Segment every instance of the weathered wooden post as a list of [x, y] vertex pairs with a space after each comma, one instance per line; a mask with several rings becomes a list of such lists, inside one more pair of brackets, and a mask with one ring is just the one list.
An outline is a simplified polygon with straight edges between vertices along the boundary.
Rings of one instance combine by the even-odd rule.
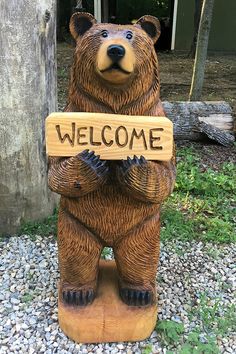
[[56, 110], [57, 100], [56, 77], [55, 42], [56, 17], [56, 0], [1, 0], [0, 21], [1, 25], [0, 38], [0, 166], [0, 235], [15, 232], [23, 221], [34, 220], [49, 215], [55, 206], [55, 201], [47, 187], [47, 168], [44, 143], [44, 118], [52, 111]]

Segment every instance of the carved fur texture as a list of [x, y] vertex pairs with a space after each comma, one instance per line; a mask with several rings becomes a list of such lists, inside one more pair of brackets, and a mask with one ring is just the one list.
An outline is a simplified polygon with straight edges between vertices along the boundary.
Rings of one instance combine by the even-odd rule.
[[[50, 158], [49, 171], [49, 185], [52, 190], [61, 195], [58, 228], [59, 263], [61, 278], [60, 295], [64, 302], [71, 306], [81, 306], [90, 304], [96, 295], [99, 257], [104, 246], [113, 247], [118, 270], [121, 300], [132, 306], [148, 306], [156, 300], [156, 274], [159, 255], [160, 205], [172, 192], [175, 180], [175, 163], [174, 152], [171, 162], [146, 161], [144, 157], [136, 157], [122, 161], [102, 161], [91, 152], [85, 151], [77, 156], [69, 158]], [[110, 24], [97, 24], [93, 16], [85, 13], [73, 14], [70, 25], [71, 32], [77, 43], [71, 73], [67, 111], [105, 112], [133, 115], [150, 115], [163, 116], [164, 114], [159, 96], [160, 91], [158, 62], [153, 44], [160, 34], [158, 20], [151, 16], [144, 16], [134, 25], [125, 26]]]

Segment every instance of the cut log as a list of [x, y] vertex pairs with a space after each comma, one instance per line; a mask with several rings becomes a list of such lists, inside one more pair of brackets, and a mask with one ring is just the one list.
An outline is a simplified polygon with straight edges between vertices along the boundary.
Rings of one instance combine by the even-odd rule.
[[[215, 141], [225, 146], [230, 145], [234, 142], [233, 130], [234, 122], [232, 109], [228, 103], [224, 101], [192, 102], [187, 101], [181, 102], [170, 102], [164, 101], [163, 104], [166, 115], [174, 123], [174, 136], [176, 141], [180, 140], [199, 141], [204, 140], [207, 138]], [[220, 139], [220, 131], [223, 134]]]
[[0, 129], [0, 234], [11, 234], [18, 230], [22, 222], [37, 220], [48, 216], [53, 210], [55, 206], [55, 201], [47, 186], [47, 167], [44, 140], [44, 120], [49, 113], [57, 109], [56, 62], [55, 44], [56, 28], [56, 0], [27, 0], [23, 1], [11, 0], [1, 0], [0, 23], [1, 23], [0, 40]]

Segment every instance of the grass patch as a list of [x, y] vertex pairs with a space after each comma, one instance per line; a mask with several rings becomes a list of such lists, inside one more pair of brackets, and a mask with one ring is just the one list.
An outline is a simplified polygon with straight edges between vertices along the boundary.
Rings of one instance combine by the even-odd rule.
[[197, 306], [193, 308], [189, 315], [189, 319], [196, 318], [200, 323], [200, 330], [208, 334], [214, 333], [214, 335], [220, 336], [224, 336], [231, 332], [232, 333], [236, 331], [236, 308], [234, 304], [222, 305], [222, 302], [220, 298], [211, 298], [205, 293], [201, 293], [199, 297], [199, 302]]
[[52, 215], [39, 222], [31, 222], [23, 223], [20, 230], [20, 234], [24, 234], [32, 236], [32, 237], [37, 235], [42, 236], [46, 236], [55, 235], [56, 237], [57, 231], [57, 225], [58, 213], [57, 209], [55, 209]]
[[[197, 325], [190, 333], [186, 334], [183, 323], [178, 323], [172, 320], [163, 320], [157, 322], [156, 329], [160, 342], [162, 346], [168, 346], [169, 349], [175, 348], [173, 352], [169, 351], [169, 353], [190, 354], [216, 354], [220, 352], [217, 342], [217, 338], [223, 338], [230, 334], [235, 333], [236, 327], [236, 320], [235, 305], [231, 304], [227, 305], [223, 305], [220, 298], [209, 298], [205, 292], [199, 295], [199, 303], [191, 311], [188, 315], [190, 322], [194, 321]], [[176, 351], [176, 347], [179, 349]]]
[[104, 247], [101, 254], [101, 258], [104, 259], [108, 259], [113, 258], [112, 256], [113, 252], [112, 254], [112, 249], [109, 247]]
[[179, 354], [216, 354], [220, 353], [219, 349], [216, 343], [216, 339], [214, 337], [206, 336], [205, 338], [205, 342], [202, 342], [201, 337], [201, 335], [197, 329], [189, 334], [185, 342], [182, 346], [179, 352]]
[[34, 298], [32, 294], [31, 294], [25, 293], [27, 294], [22, 295], [21, 300], [22, 302], [27, 303], [31, 302], [33, 299]]
[[153, 348], [152, 344], [148, 344], [142, 351], [142, 354], [151, 354], [152, 352], [152, 346]]
[[162, 240], [169, 240], [174, 239], [187, 240], [198, 239], [204, 241], [211, 241], [217, 243], [227, 243], [236, 241], [235, 222], [236, 198], [236, 182], [235, 178], [236, 172], [236, 166], [231, 163], [224, 163], [217, 172], [211, 169], [201, 170], [200, 163], [198, 157], [191, 148], [184, 148], [179, 150], [178, 155], [180, 160], [177, 165], [177, 177], [175, 190], [171, 197], [167, 200], [163, 207], [162, 214]]

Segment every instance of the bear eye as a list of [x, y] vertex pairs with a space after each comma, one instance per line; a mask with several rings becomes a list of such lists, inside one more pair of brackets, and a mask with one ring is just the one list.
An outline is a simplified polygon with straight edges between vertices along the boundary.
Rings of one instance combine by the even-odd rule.
[[131, 32], [129, 32], [126, 34], [126, 38], [129, 40], [131, 40], [133, 37], [133, 33]]
[[108, 36], [108, 31], [104, 30], [101, 32], [101, 34], [103, 38], [107, 38]]

